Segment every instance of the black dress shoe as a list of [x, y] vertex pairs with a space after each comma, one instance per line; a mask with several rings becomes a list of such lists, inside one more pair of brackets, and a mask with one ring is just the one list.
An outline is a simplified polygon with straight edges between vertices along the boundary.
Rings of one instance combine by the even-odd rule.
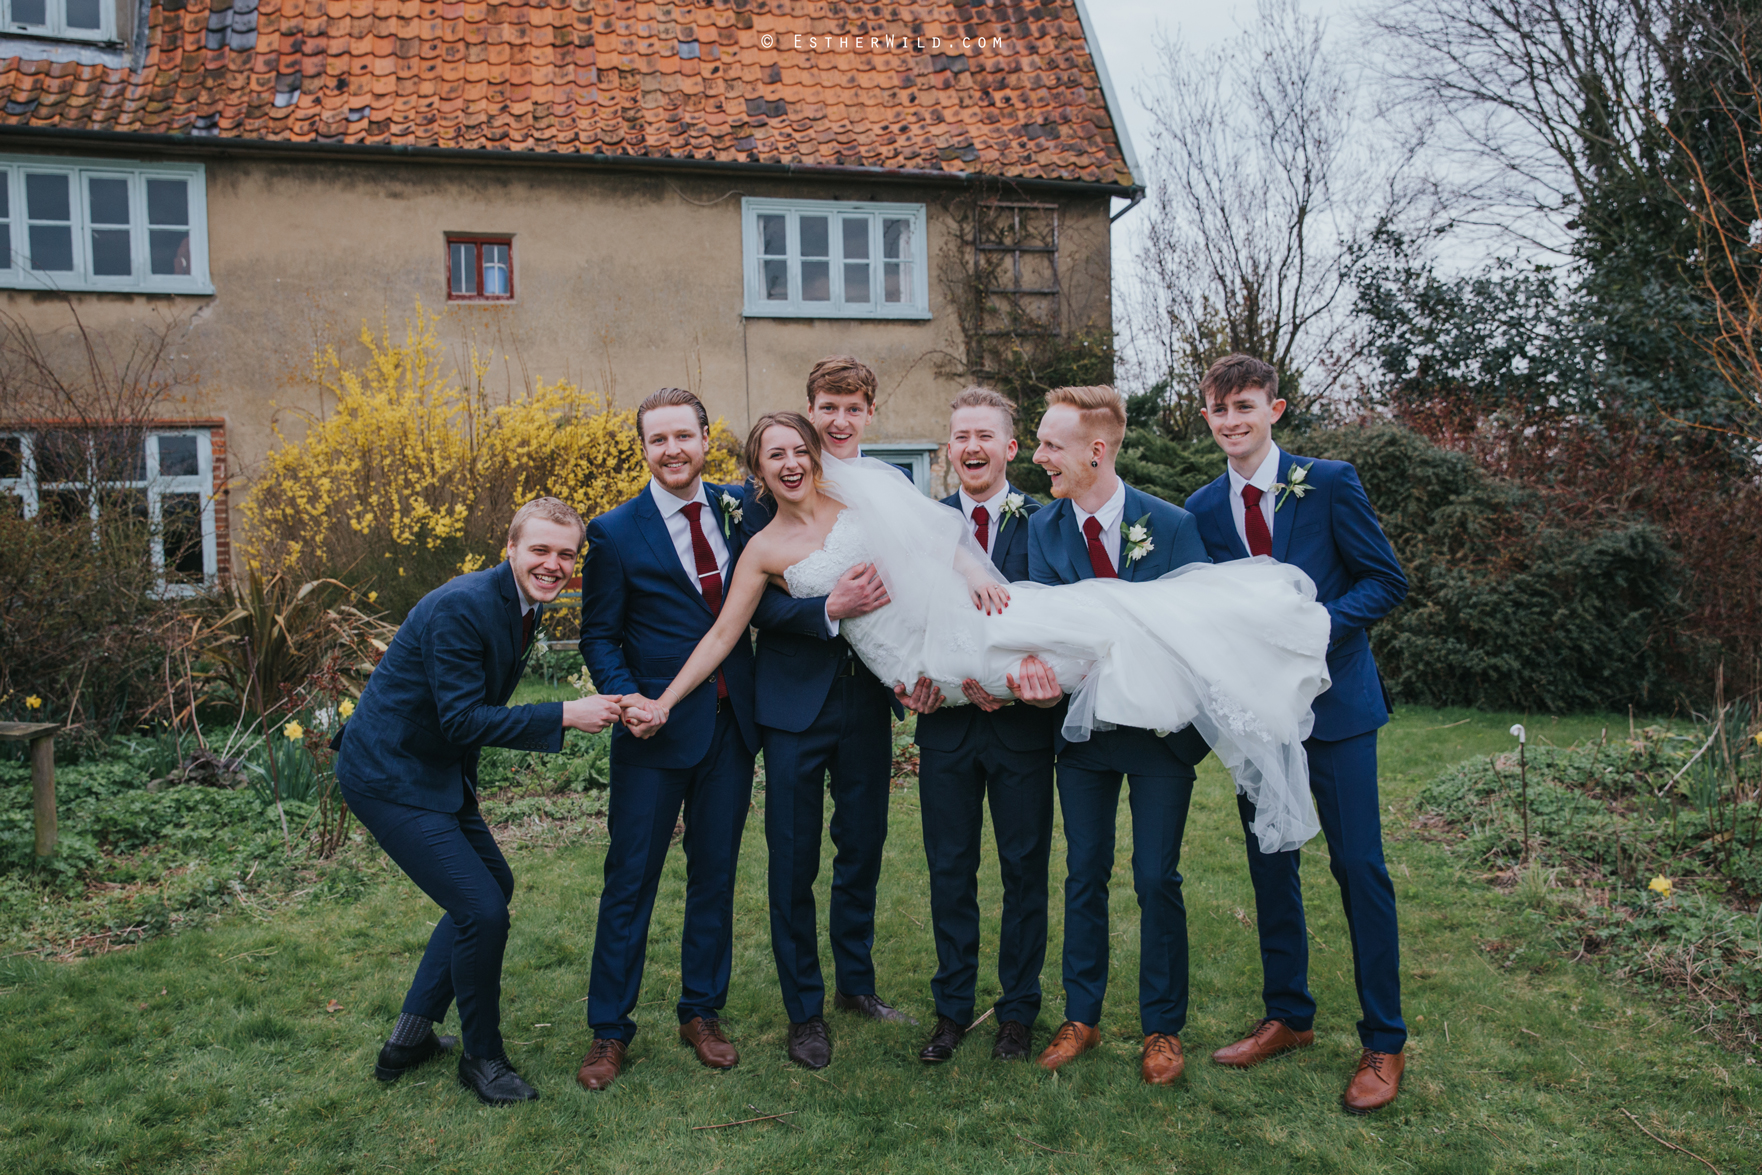
[[894, 1008], [874, 994], [850, 995], [834, 991], [834, 1005], [838, 1010], [856, 1012], [873, 1020], [906, 1023], [917, 1025], [917, 1021]]
[[412, 1045], [397, 1045], [388, 1041], [379, 1052], [375, 1067], [375, 1078], [385, 1082], [395, 1081], [408, 1071], [426, 1062], [436, 1056], [457, 1047], [458, 1037], [438, 1037], [431, 1029], [425, 1038]]
[[525, 1101], [538, 1100], [539, 1096], [517, 1073], [504, 1055], [493, 1057], [475, 1057], [462, 1053], [459, 1065], [459, 1079], [461, 1084], [470, 1089], [487, 1105], [504, 1105]]
[[831, 1062], [832, 1050], [828, 1029], [823, 1017], [815, 1016], [804, 1022], [790, 1024], [787, 1052], [791, 1060], [811, 1070], [823, 1069]]
[[964, 1038], [965, 1029], [960, 1023], [946, 1016], [939, 1016], [934, 1030], [929, 1040], [918, 1054], [919, 1060], [925, 1063], [939, 1063], [951, 1059], [956, 1049]]
[[1031, 1046], [1031, 1039], [1029, 1027], [1021, 1022], [1010, 1020], [999, 1021], [992, 1057], [995, 1060], [1023, 1060], [1028, 1057]]

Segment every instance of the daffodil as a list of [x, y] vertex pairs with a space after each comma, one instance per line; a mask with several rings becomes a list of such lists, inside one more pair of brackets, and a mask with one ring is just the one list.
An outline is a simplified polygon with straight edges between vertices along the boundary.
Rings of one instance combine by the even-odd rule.
[[355, 710], [355, 702], [351, 699], [345, 699], [338, 705], [338, 714], [341, 719], [346, 720], [350, 718]]
[[296, 721], [290, 721], [283, 728], [283, 733], [286, 738], [292, 741], [302, 740], [305, 735], [305, 731], [302, 725]]
[[25, 704], [28, 709], [37, 710], [42, 708], [43, 701], [39, 696], [32, 694], [25, 699]]
[[1653, 878], [1647, 886], [1650, 891], [1658, 893], [1661, 897], [1668, 898], [1673, 894], [1673, 884], [1670, 879], [1661, 875]]

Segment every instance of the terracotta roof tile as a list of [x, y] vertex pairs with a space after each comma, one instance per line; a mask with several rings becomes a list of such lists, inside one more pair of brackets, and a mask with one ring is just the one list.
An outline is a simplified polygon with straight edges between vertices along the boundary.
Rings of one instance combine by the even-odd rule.
[[1046, 0], [1029, 8], [999, 0], [932, 0], [882, 9], [802, 0], [511, 0], [259, 0], [253, 15], [231, 0], [193, 0], [169, 13], [153, 0], [141, 69], [0, 57], [0, 92], [20, 114], [0, 116], [0, 124], [262, 140], [493, 147], [541, 152], [604, 151], [646, 156], [947, 171], [1116, 184], [1132, 184], [1073, 0]]

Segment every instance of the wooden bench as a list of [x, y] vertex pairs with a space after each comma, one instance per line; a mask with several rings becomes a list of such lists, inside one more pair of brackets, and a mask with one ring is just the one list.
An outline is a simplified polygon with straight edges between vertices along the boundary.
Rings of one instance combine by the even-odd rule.
[[35, 854], [39, 859], [53, 855], [58, 836], [54, 775], [54, 736], [59, 726], [53, 723], [0, 722], [0, 739], [30, 742], [35, 836]]

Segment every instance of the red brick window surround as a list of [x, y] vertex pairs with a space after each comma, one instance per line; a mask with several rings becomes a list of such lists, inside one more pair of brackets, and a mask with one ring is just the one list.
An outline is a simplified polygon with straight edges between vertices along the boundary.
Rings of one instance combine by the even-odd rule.
[[513, 241], [511, 236], [449, 234], [447, 238], [447, 296], [449, 301], [476, 302], [506, 302], [514, 299]]

